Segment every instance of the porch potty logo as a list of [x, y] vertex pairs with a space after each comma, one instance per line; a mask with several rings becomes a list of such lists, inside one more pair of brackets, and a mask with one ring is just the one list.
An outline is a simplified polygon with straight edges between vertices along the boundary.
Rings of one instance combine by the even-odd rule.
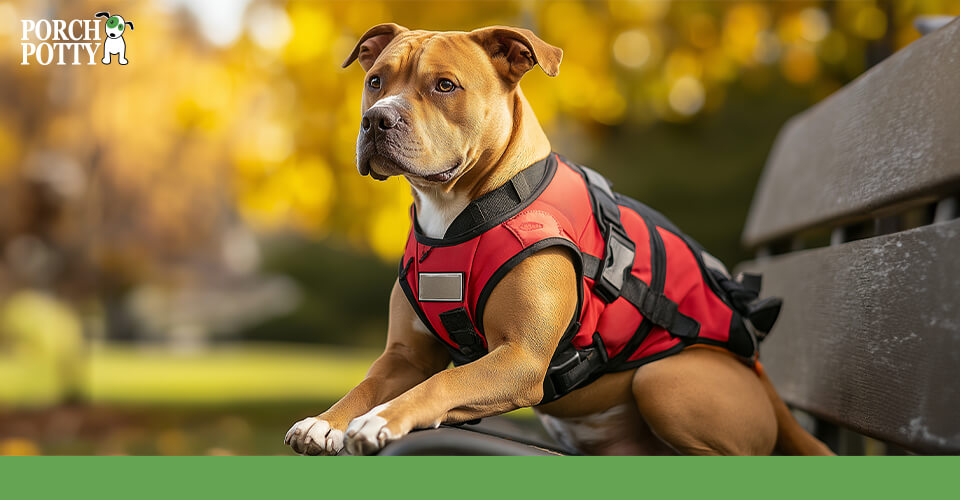
[[[21, 65], [37, 64], [46, 66], [51, 64], [64, 65], [96, 64], [96, 54], [103, 45], [101, 64], [111, 64], [114, 54], [119, 65], [128, 65], [125, 41], [123, 37], [126, 27], [134, 29], [133, 23], [125, 20], [119, 15], [111, 15], [107, 12], [97, 12], [94, 19], [54, 20], [21, 20], [22, 28], [22, 56]], [[100, 18], [106, 18], [104, 32], [106, 39], [101, 43], [101, 22]]]

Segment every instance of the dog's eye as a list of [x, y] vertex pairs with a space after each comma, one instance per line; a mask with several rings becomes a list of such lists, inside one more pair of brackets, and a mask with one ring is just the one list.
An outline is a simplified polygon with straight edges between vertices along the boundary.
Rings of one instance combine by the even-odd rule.
[[444, 78], [437, 81], [436, 91], [447, 93], [453, 91], [457, 86], [449, 79]]
[[381, 81], [380, 77], [376, 76], [374, 76], [369, 79], [368, 84], [371, 88], [375, 89], [379, 89], [381, 86]]

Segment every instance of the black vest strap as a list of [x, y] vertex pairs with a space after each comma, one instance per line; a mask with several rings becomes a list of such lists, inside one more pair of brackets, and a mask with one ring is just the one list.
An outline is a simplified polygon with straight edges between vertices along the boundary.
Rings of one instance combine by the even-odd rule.
[[734, 306], [742, 315], [748, 319], [756, 331], [758, 337], [761, 341], [769, 333], [778, 317], [782, 306], [782, 300], [775, 297], [770, 297], [762, 299], [758, 299], [762, 284], [761, 274], [741, 273], [736, 280], [732, 280], [715, 270], [711, 270], [712, 275]]
[[451, 339], [458, 345], [461, 352], [473, 361], [486, 354], [486, 350], [480, 337], [473, 325], [465, 308], [460, 307], [439, 314], [439, 318], [444, 327], [447, 331]]
[[594, 278], [594, 292], [609, 304], [621, 296], [635, 306], [642, 315], [653, 323], [687, 342], [694, 342], [699, 332], [700, 326], [696, 320], [680, 313], [677, 304], [665, 296], [660, 289], [655, 290], [629, 272], [634, 262], [636, 247], [623, 228], [618, 204], [607, 180], [595, 171], [586, 167], [580, 167], [587, 182], [594, 208], [594, 213], [606, 241], [603, 259], [583, 254], [584, 274]]
[[543, 179], [548, 167], [548, 162], [554, 159], [552, 154], [546, 158], [524, 169], [506, 183], [471, 202], [454, 220], [447, 230], [444, 238], [450, 238], [473, 231], [481, 227], [488, 221], [500, 215], [511, 211], [529, 199], [534, 192], [535, 188]]
[[583, 271], [584, 276], [592, 277], [590, 278], [594, 280], [600, 269], [601, 259], [590, 254], [582, 253]]
[[[544, 382], [544, 401], [550, 401], [560, 395], [564, 395], [582, 385], [591, 377], [599, 373], [608, 361], [608, 354], [600, 335], [597, 331], [593, 336], [593, 345], [585, 349], [570, 349], [565, 352], [566, 358], [555, 365], [552, 362]], [[578, 330], [580, 325], [576, 324]]]
[[636, 248], [634, 243], [628, 236], [623, 228], [619, 208], [609, 182], [603, 176], [589, 168], [580, 166], [581, 170], [584, 174], [591, 196], [595, 217], [605, 240], [604, 256], [597, 272], [591, 275], [595, 279], [594, 288], [595, 293], [608, 303], [619, 297], [624, 280], [633, 264]]
[[641, 280], [631, 274], [626, 277], [626, 281], [620, 295], [637, 308], [642, 315], [656, 325], [662, 327], [672, 335], [680, 338], [687, 342], [692, 342], [696, 340], [700, 327], [699, 322], [692, 318], [679, 312], [677, 303], [667, 298], [664, 294], [653, 291]]

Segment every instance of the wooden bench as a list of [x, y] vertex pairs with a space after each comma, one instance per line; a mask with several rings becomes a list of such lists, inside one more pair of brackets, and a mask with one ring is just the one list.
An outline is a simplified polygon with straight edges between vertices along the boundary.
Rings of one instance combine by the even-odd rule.
[[[737, 271], [763, 272], [763, 296], [781, 296], [785, 302], [778, 324], [762, 345], [761, 360], [787, 403], [825, 422], [915, 453], [944, 454], [960, 453], [960, 217], [960, 18], [904, 48], [816, 106], [789, 121], [781, 130], [759, 183], [743, 234], [743, 244], [756, 251], [757, 259], [741, 265]], [[835, 439], [830, 445], [845, 447]]]

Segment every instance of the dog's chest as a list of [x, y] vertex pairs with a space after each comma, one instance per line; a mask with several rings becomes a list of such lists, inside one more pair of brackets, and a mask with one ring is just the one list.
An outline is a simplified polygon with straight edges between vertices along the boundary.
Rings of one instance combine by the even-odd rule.
[[417, 221], [423, 234], [431, 238], [442, 238], [453, 221], [463, 210], [470, 201], [465, 197], [449, 194], [416, 192], [418, 202], [417, 211]]

